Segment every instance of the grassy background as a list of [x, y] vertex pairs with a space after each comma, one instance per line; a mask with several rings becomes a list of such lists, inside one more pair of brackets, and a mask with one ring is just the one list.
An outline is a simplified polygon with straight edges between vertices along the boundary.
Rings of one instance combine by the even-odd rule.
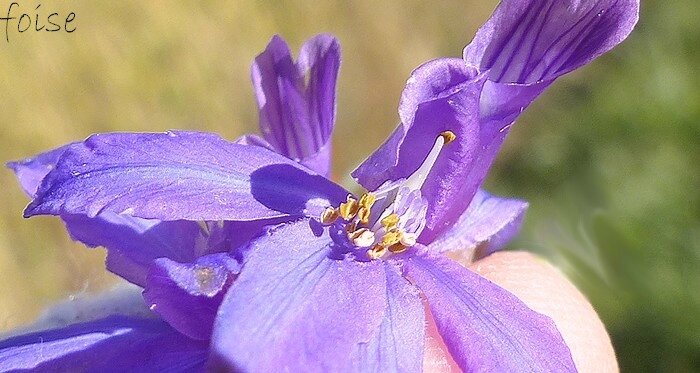
[[[532, 204], [522, 234], [513, 247], [539, 252], [564, 269], [589, 297], [610, 329], [623, 371], [700, 371], [700, 153], [697, 146], [700, 139], [700, 27], [697, 0], [655, 1], [644, 1], [642, 19], [632, 37], [614, 52], [560, 80], [524, 114], [508, 140], [486, 184], [492, 192], [528, 198]], [[10, 33], [10, 44], [0, 38], [0, 161], [20, 158], [101, 131], [159, 131], [173, 128], [215, 131], [230, 139], [256, 130], [257, 116], [249, 81], [249, 64], [274, 32], [282, 34], [296, 50], [303, 40], [320, 31], [337, 34], [343, 47], [334, 160], [337, 179], [349, 186], [348, 172], [382, 141], [397, 122], [396, 104], [410, 71], [424, 61], [441, 56], [457, 56], [496, 4], [496, 0], [431, 2], [411, 0], [380, 1], [267, 1], [147, 2], [130, 0], [111, 2], [43, 0], [41, 12], [76, 13], [75, 33]], [[103, 269], [104, 252], [72, 243], [56, 218], [21, 219], [21, 212], [27, 201], [8, 170], [0, 171], [0, 331], [31, 321], [44, 306], [72, 294], [103, 289], [116, 280]], [[38, 1], [23, 1], [19, 10], [33, 12]], [[0, 14], [10, 2], [0, 1]]]

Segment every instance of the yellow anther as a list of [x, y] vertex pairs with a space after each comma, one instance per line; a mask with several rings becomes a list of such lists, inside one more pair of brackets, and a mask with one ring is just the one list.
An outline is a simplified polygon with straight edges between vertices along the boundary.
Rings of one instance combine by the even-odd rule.
[[347, 201], [341, 204], [339, 208], [339, 213], [341, 217], [345, 220], [350, 220], [355, 217], [359, 209], [359, 206], [357, 200], [351, 196], [348, 196]]
[[456, 139], [456, 135], [451, 131], [448, 130], [441, 133], [440, 132], [440, 136], [442, 136], [444, 140], [444, 144], [446, 145], [450, 143]]
[[332, 207], [328, 207], [322, 214], [320, 218], [320, 222], [325, 225], [329, 225], [335, 222], [339, 216], [338, 210]]
[[403, 233], [400, 231], [390, 231], [392, 232], [387, 232], [382, 238], [381, 245], [387, 247], [391, 246], [395, 244], [400, 243]]
[[359, 201], [359, 206], [364, 208], [369, 211], [375, 202], [376, 201], [376, 197], [374, 194], [370, 193], [366, 193], [361, 196], [361, 197]]
[[357, 225], [357, 223], [356, 222], [352, 222], [346, 226], [346, 232], [349, 234], [351, 234], [356, 231]]
[[367, 225], [369, 222], [370, 214], [370, 210], [364, 207], [360, 207], [357, 213], [357, 216], [361, 224], [363, 224]]
[[386, 247], [380, 245], [376, 245], [367, 251], [367, 255], [372, 259], [377, 259], [381, 257], [386, 253], [387, 249]]
[[388, 231], [392, 229], [397, 225], [399, 221], [399, 216], [395, 213], [393, 213], [383, 218], [381, 221], [382, 226]]
[[396, 243], [388, 247], [388, 249], [390, 252], [395, 254], [403, 252], [407, 250], [408, 248], [400, 243]]

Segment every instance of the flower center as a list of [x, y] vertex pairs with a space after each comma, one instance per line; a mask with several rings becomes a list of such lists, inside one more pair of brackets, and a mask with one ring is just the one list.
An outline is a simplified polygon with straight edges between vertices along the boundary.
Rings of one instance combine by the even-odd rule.
[[387, 254], [397, 254], [405, 251], [416, 244], [417, 240], [425, 225], [425, 219], [428, 206], [420, 191], [442, 148], [457, 138], [452, 131], [445, 131], [438, 136], [431, 150], [419, 168], [407, 178], [394, 181], [388, 181], [372, 192], [365, 193], [358, 199], [351, 195], [337, 208], [331, 207], [327, 208], [320, 217], [321, 224], [329, 225], [335, 223], [339, 218], [343, 220], [348, 239], [356, 246], [362, 248], [368, 248], [367, 255], [372, 259], [378, 259]]

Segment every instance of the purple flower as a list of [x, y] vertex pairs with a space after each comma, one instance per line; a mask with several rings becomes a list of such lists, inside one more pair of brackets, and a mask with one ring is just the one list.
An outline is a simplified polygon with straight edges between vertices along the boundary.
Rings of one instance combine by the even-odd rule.
[[446, 251], [468, 256], [479, 246], [486, 254], [501, 248], [518, 230], [527, 206], [523, 201], [494, 197], [479, 188], [511, 124], [528, 104], [559, 76], [589, 62], [626, 38], [638, 18], [638, 0], [594, 1], [504, 0], [467, 48], [462, 59], [438, 59], [417, 68], [407, 82], [399, 108], [401, 122], [390, 138], [352, 174], [369, 192], [356, 197], [326, 178], [330, 169], [330, 136], [334, 121], [335, 83], [339, 65], [339, 46], [331, 36], [318, 36], [305, 44], [295, 64], [285, 43], [276, 36], [255, 62], [252, 75], [260, 111], [263, 138], [249, 135], [232, 144], [213, 134], [190, 132], [100, 134], [24, 161], [9, 164], [32, 199], [24, 215], [60, 215], [74, 239], [108, 249], [107, 269], [144, 288], [144, 298], [160, 318], [114, 317], [0, 341], [0, 369], [43, 367], [88, 368], [195, 369], [205, 367], [249, 371], [418, 371], [422, 369], [427, 304], [451, 356], [466, 371], [576, 371], [570, 353], [551, 319], [535, 312], [510, 293], [447, 258]]

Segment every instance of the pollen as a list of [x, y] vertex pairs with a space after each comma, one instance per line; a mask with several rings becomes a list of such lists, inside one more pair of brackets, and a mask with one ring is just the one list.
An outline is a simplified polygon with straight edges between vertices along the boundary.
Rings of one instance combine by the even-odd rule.
[[392, 229], [397, 225], [399, 221], [399, 217], [397, 213], [393, 213], [383, 218], [381, 221], [382, 226], [388, 231]]

